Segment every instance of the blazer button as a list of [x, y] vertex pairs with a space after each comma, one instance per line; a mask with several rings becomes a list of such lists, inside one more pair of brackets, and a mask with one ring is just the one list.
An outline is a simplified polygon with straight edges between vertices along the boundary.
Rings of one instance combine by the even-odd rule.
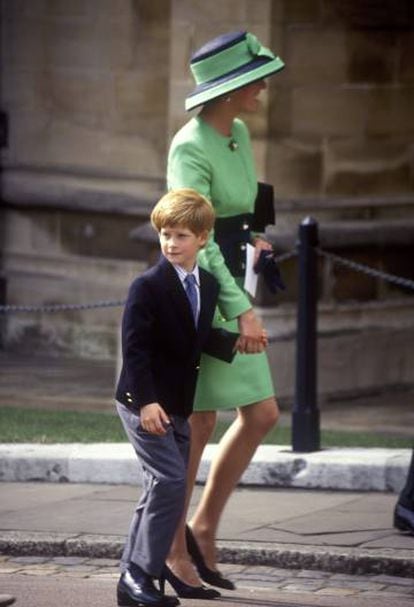
[[128, 402], [132, 403], [133, 401], [133, 399], [129, 397], [127, 399]]
[[200, 368], [200, 367], [198, 364], [195, 369], [198, 371]]
[[248, 223], [244, 223], [242, 227], [244, 229], [242, 230], [247, 230], [249, 229], [249, 225]]
[[245, 244], [241, 244], [240, 246], [240, 250], [244, 251], [245, 249], [246, 251], [246, 246]]
[[131, 393], [130, 392], [126, 392], [126, 396], [129, 397], [131, 397]]

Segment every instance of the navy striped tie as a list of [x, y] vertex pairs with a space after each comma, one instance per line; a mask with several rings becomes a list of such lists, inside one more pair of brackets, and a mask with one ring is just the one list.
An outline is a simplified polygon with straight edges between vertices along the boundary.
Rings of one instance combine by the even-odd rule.
[[187, 274], [184, 281], [186, 293], [189, 300], [193, 315], [195, 324], [197, 325], [198, 317], [198, 301], [196, 284], [196, 280], [194, 274]]

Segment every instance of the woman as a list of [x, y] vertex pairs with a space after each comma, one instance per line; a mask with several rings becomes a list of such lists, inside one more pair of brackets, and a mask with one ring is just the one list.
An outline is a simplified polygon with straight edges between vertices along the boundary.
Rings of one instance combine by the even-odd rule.
[[[202, 453], [214, 429], [217, 411], [237, 408], [237, 417], [221, 440], [217, 454], [212, 464], [203, 494], [194, 516], [186, 528], [185, 516], [177, 532], [167, 563], [167, 577], [179, 596], [213, 598], [219, 595], [217, 591], [203, 587], [199, 578], [212, 585], [232, 589], [233, 583], [222, 576], [216, 567], [215, 537], [221, 515], [228, 499], [265, 435], [278, 421], [278, 409], [266, 354], [263, 350], [262, 328], [242, 287], [246, 242], [253, 242], [257, 253], [272, 246], [250, 230], [257, 191], [257, 181], [248, 129], [237, 116], [241, 113], [252, 113], [259, 109], [258, 94], [267, 87], [263, 79], [283, 68], [283, 62], [270, 51], [262, 46], [255, 36], [246, 32], [234, 32], [214, 38], [193, 55], [190, 66], [197, 86], [186, 100], [186, 110], [201, 107], [200, 112], [177, 133], [172, 142], [168, 160], [168, 188], [192, 187], [211, 200], [217, 216], [214, 232], [206, 248], [199, 255], [199, 264], [214, 274], [221, 284], [219, 304], [220, 312], [216, 314], [215, 325], [241, 333], [239, 351], [231, 366], [204, 355], [201, 361], [193, 414], [190, 419], [192, 434], [187, 502], [188, 506]], [[252, 356], [243, 356], [242, 352], [256, 353]], [[188, 550], [196, 567], [195, 572]]]

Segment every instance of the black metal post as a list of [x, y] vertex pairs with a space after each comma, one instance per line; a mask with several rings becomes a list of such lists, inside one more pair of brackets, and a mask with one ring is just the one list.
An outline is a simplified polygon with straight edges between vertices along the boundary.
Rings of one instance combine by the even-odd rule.
[[[7, 315], [0, 313], [0, 349], [3, 349], [4, 344], [6, 340], [6, 325]], [[7, 285], [6, 278], [2, 274], [0, 269], [0, 305], [6, 305], [6, 289]], [[1, 255], [0, 257], [0, 267], [1, 269]]]
[[319, 411], [317, 405], [317, 257], [315, 249], [318, 243], [318, 224], [312, 217], [306, 217], [299, 226], [299, 287], [296, 346], [296, 381], [295, 400], [292, 417], [292, 451], [297, 452], [308, 452], [320, 450], [320, 438]]

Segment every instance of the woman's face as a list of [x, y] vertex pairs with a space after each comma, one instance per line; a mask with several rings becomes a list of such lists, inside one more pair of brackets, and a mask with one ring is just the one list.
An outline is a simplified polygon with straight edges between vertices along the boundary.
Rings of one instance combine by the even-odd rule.
[[266, 83], [264, 79], [262, 79], [247, 85], [235, 91], [230, 94], [231, 100], [238, 112], [252, 113], [257, 111], [260, 106], [260, 101], [258, 97], [262, 90], [266, 89]]

